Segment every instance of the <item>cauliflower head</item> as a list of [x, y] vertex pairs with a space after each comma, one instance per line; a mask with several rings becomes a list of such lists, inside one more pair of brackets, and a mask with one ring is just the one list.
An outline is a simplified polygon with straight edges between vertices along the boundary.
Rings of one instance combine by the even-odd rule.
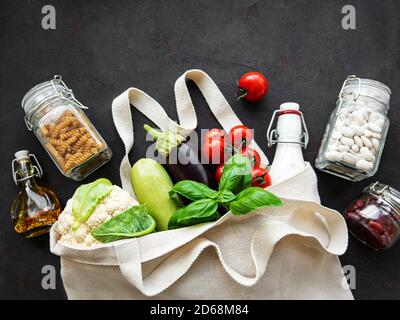
[[72, 228], [74, 221], [72, 210], [72, 199], [68, 200], [66, 206], [60, 215], [56, 227], [56, 231], [60, 236], [59, 241], [62, 243], [76, 245], [80, 245], [88, 247], [100, 243], [91, 236], [91, 231], [120, 213], [133, 206], [139, 204], [136, 200], [130, 196], [130, 194], [119, 187], [114, 185], [111, 191], [96, 207], [89, 218], [80, 225], [78, 229], [74, 230]]

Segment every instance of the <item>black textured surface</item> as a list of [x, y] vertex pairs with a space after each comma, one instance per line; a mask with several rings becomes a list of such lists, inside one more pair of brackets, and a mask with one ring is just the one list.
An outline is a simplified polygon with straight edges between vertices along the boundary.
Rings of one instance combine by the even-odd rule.
[[[41, 267], [46, 264], [59, 265], [59, 259], [48, 251], [48, 236], [27, 240], [16, 235], [12, 230], [9, 219], [9, 206], [17, 191], [11, 177], [10, 164], [15, 150], [26, 148], [37, 155], [47, 174], [41, 183], [55, 189], [64, 204], [78, 185], [61, 176], [33, 134], [26, 130], [20, 105], [21, 98], [33, 85], [49, 79], [55, 74], [62, 74], [79, 99], [91, 107], [87, 114], [112, 147], [114, 154], [113, 160], [88, 178], [107, 177], [119, 184], [118, 169], [123, 153], [123, 146], [113, 126], [110, 107], [113, 98], [130, 86], [141, 88], [160, 102], [172, 117], [176, 117], [173, 90], [174, 80], [188, 68], [201, 68], [211, 75], [244, 123], [256, 129], [256, 139], [261, 146], [266, 146], [265, 134], [267, 122], [280, 103], [293, 100], [301, 103], [312, 139], [304, 157], [313, 164], [325, 125], [343, 81], [348, 74], [380, 80], [392, 88], [393, 92], [390, 111], [391, 127], [379, 171], [373, 179], [359, 183], [353, 183], [318, 172], [320, 193], [324, 204], [340, 211], [366, 184], [378, 179], [399, 189], [400, 136], [398, 132], [400, 122], [399, 69], [399, 26], [400, 4], [397, 0], [373, 1], [350, 1], [357, 9], [357, 30], [344, 31], [341, 27], [341, 9], [347, 1], [293, 1], [287, 0], [251, 1], [50, 1], [57, 9], [57, 29], [45, 31], [41, 27], [41, 8], [49, 1], [1, 1], [0, 2], [0, 77], [1, 107], [0, 126], [2, 186], [0, 225], [0, 298], [62, 299], [66, 297], [59, 277], [56, 290], [41, 290]], [[356, 298], [367, 299], [400, 298], [400, 242], [387, 252], [375, 253], [351, 238], [348, 251], [341, 259], [342, 263], [355, 266], [357, 273], [357, 289], [353, 291]], [[270, 80], [270, 94], [264, 101], [253, 105], [235, 101], [235, 80], [249, 70], [262, 71]], [[217, 123], [197, 90], [192, 90], [195, 105], [202, 115], [199, 119], [199, 128], [217, 127]], [[146, 145], [143, 130], [136, 130], [136, 143], [131, 158], [135, 160], [144, 155]], [[146, 119], [134, 111], [134, 124], [138, 129]], [[274, 150], [266, 150], [267, 155], [272, 158]]]

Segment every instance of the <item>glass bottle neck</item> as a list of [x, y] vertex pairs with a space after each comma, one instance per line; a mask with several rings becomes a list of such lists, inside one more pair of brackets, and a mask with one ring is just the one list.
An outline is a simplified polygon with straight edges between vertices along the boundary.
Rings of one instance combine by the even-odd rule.
[[32, 188], [37, 187], [37, 184], [35, 179], [35, 175], [36, 173], [34, 168], [30, 160], [28, 159], [23, 159], [18, 161], [17, 172], [18, 173], [19, 185], [25, 188], [26, 187]]
[[270, 173], [272, 184], [276, 184], [289, 178], [296, 174], [300, 171], [304, 169], [305, 164], [302, 151], [301, 143], [302, 126], [300, 117], [297, 115], [289, 114], [280, 116], [278, 121], [277, 130], [278, 141], [276, 150], [274, 158], [270, 169]]
[[38, 187], [38, 186], [34, 177], [32, 177], [28, 179], [23, 181], [22, 184], [22, 185], [24, 188], [28, 188], [33, 189]]

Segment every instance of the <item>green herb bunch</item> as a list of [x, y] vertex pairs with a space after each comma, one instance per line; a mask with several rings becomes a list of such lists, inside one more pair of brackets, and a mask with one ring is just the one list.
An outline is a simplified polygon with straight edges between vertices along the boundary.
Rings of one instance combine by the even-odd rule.
[[250, 160], [246, 157], [240, 154], [236, 154], [230, 158], [224, 167], [219, 185], [218, 192], [201, 183], [189, 180], [183, 180], [175, 184], [170, 193], [171, 197], [177, 194], [193, 201], [193, 202], [186, 206], [178, 209], [171, 217], [168, 225], [169, 229], [173, 229], [217, 220], [220, 216], [218, 210], [220, 206], [230, 211], [236, 215], [243, 215], [260, 208], [279, 206], [282, 205], [282, 201], [275, 195], [259, 187], [251, 187], [252, 177]]

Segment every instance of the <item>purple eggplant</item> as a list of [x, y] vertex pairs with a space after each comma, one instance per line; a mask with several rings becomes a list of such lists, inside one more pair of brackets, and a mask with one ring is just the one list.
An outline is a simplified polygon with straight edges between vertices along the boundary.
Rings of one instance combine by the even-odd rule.
[[175, 183], [182, 180], [193, 180], [204, 184], [212, 188], [216, 186], [216, 182], [211, 172], [201, 162], [197, 151], [192, 148], [185, 138], [178, 134], [166, 131], [167, 132], [162, 132], [144, 124], [144, 129], [157, 140], [156, 149], [163, 158], [164, 165], [166, 168], [172, 179]]

